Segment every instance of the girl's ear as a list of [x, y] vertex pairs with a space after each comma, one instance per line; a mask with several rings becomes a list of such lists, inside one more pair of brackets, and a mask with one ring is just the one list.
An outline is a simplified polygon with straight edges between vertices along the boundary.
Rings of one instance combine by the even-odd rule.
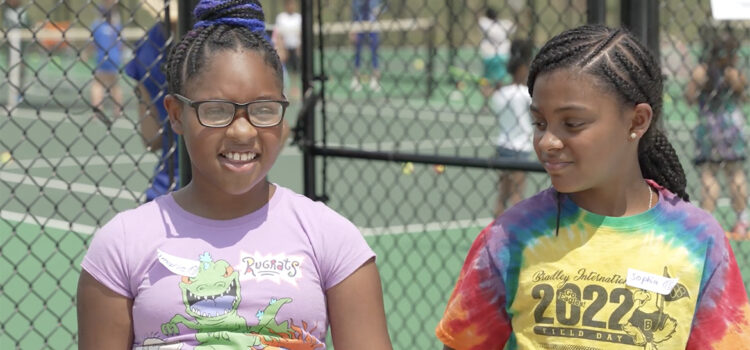
[[173, 130], [176, 134], [183, 135], [183, 127], [181, 117], [183, 104], [172, 95], [167, 95], [164, 99], [164, 106], [167, 112], [170, 123]]
[[650, 126], [653, 118], [653, 111], [651, 107], [648, 103], [640, 103], [635, 106], [630, 128], [629, 135], [635, 133], [638, 139], [643, 136]]

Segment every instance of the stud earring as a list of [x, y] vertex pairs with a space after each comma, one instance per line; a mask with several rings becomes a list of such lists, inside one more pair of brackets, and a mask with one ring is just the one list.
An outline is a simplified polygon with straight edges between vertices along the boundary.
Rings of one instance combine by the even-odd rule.
[[633, 132], [629, 135], [632, 140], [635, 140], [637, 138], [637, 134], [634, 132]]

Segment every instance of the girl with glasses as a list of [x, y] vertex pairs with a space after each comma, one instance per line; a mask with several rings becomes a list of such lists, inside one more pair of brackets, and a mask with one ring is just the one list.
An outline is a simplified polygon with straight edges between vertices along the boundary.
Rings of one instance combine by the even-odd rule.
[[192, 180], [184, 188], [114, 217], [95, 236], [83, 261], [78, 293], [80, 349], [101, 349], [165, 345], [174, 347], [258, 349], [263, 348], [324, 349], [329, 323], [334, 346], [343, 349], [391, 349], [384, 313], [380, 282], [372, 251], [353, 224], [325, 206], [266, 180], [266, 176], [281, 150], [282, 122], [286, 106], [279, 57], [265, 36], [263, 11], [258, 1], [227, 1], [202, 0], [195, 9], [196, 25], [171, 51], [166, 66], [169, 95], [164, 99], [172, 129], [183, 137], [191, 160]]

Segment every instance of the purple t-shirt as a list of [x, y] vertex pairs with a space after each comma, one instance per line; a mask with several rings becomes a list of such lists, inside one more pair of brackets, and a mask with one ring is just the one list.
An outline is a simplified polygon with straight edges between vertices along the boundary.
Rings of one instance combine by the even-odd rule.
[[133, 299], [134, 347], [183, 343], [182, 349], [189, 349], [198, 345], [255, 348], [274, 346], [285, 348], [305, 344], [317, 349], [323, 349], [328, 326], [325, 292], [346, 278], [374, 255], [358, 230], [352, 223], [324, 205], [276, 185], [276, 190], [268, 204], [253, 213], [232, 220], [211, 220], [194, 215], [182, 209], [169, 194], [116, 216], [97, 232], [81, 266], [98, 281], [117, 293]]

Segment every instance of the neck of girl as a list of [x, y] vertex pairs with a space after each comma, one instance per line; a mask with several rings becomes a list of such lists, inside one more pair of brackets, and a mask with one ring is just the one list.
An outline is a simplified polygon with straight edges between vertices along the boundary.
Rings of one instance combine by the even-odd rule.
[[276, 186], [272, 185], [264, 179], [247, 192], [237, 195], [224, 192], [219, 189], [206, 184], [197, 184], [192, 181], [187, 185], [173, 194], [175, 201], [185, 210], [193, 214], [204, 218], [216, 220], [226, 220], [238, 218], [257, 211], [268, 203], [275, 192]]
[[588, 211], [599, 215], [615, 217], [620, 217], [636, 215], [645, 212], [655, 205], [658, 200], [658, 193], [650, 187], [642, 176], [639, 173], [638, 176], [619, 181], [613, 181], [608, 184], [569, 194], [570, 198], [580, 207]]

